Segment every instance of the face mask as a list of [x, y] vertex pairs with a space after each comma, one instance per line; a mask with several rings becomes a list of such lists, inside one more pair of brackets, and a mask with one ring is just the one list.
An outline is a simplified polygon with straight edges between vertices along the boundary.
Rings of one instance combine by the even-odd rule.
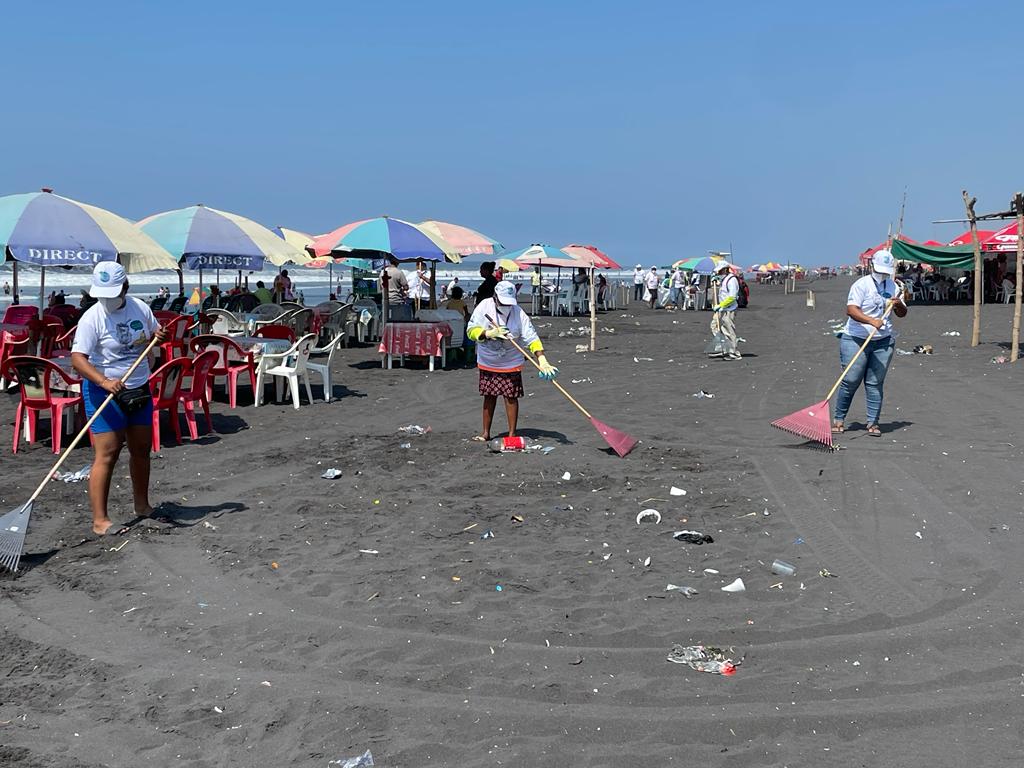
[[118, 296], [119, 297], [107, 298], [99, 298], [98, 301], [103, 307], [108, 314], [117, 311], [124, 303], [124, 297]]

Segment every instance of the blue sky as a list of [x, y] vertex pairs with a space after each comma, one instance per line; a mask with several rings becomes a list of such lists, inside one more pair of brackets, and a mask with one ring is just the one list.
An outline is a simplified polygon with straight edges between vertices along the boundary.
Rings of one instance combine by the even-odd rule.
[[962, 214], [960, 191], [964, 186], [979, 197], [979, 211], [1003, 209], [1013, 192], [1024, 187], [1024, 92], [1017, 77], [1024, 18], [1021, 4], [978, 2], [738, 2], [711, 4], [676, 2], [333, 2], [21, 3], [5, 9], [2, 195], [46, 187], [134, 218], [199, 202], [316, 234], [355, 219], [384, 214], [410, 219], [439, 218], [474, 226], [512, 247], [536, 243], [594, 242], [622, 262], [659, 262], [732, 246], [739, 263], [791, 259], [805, 264], [851, 262], [859, 251], [883, 239], [908, 187], [905, 232], [918, 239], [953, 237], [960, 229], [929, 222]]

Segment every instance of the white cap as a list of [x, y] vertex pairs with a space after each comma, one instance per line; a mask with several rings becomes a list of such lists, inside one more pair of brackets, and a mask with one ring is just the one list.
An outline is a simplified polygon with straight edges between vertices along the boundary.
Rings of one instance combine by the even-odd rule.
[[509, 281], [504, 280], [497, 283], [494, 289], [494, 299], [497, 304], [505, 306], [510, 306], [518, 303], [516, 293], [515, 285]]
[[636, 267], [636, 269], [642, 269], [642, 265], [641, 264], [637, 264]]
[[715, 268], [716, 273], [721, 271], [722, 269], [727, 268], [732, 269], [733, 265], [726, 261], [722, 261], [717, 264]]
[[872, 267], [874, 271], [889, 275], [895, 275], [895, 261], [892, 253], [888, 250], [883, 249], [876, 252], [872, 258]]
[[116, 262], [110, 261], [103, 261], [96, 264], [93, 271], [90, 292], [90, 296], [94, 298], [115, 298], [121, 295], [122, 289], [126, 281], [126, 274], [123, 266]]

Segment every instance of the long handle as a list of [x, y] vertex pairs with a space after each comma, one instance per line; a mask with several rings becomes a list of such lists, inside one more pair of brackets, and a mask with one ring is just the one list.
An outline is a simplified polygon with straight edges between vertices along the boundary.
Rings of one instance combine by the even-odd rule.
[[[551, 379], [550, 383], [554, 385], [581, 413], [589, 419], [593, 418], [589, 412], [560, 384], [555, 380]], [[520, 345], [512, 337], [506, 337], [506, 341], [510, 342], [538, 371], [541, 371], [540, 366], [535, 360], [531, 354]], [[498, 324], [488, 316], [484, 316], [493, 326], [498, 327]]]
[[[824, 400], [830, 400], [841, 384], [846, 375], [860, 356], [864, 351], [879, 329], [873, 327], [868, 336], [840, 375], [833, 386], [829, 391]], [[883, 320], [889, 315], [896, 303], [890, 300], [889, 304], [881, 318]]]
[[[44, 477], [42, 481], [28, 500], [27, 504], [31, 504], [35, 500], [50, 481], [55, 472], [61, 467], [72, 451], [87, 433], [91, 426], [103, 410], [111, 401], [115, 397], [114, 393], [110, 393], [93, 414], [65, 450], [54, 465]], [[122, 384], [126, 381], [150, 352], [157, 342], [155, 335], [145, 349], [129, 368], [121, 379]]]

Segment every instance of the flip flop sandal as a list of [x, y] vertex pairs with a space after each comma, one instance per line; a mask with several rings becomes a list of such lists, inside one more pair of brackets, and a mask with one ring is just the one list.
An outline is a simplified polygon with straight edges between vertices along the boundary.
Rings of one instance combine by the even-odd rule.
[[488, 439], [480, 435], [476, 435], [471, 438], [471, 441], [478, 442], [487, 442]]
[[867, 432], [868, 436], [877, 437], [883, 436], [878, 426], [879, 425], [869, 425], [867, 428]]
[[834, 423], [831, 428], [832, 434], [841, 434], [845, 432], [844, 424], [840, 423]]

